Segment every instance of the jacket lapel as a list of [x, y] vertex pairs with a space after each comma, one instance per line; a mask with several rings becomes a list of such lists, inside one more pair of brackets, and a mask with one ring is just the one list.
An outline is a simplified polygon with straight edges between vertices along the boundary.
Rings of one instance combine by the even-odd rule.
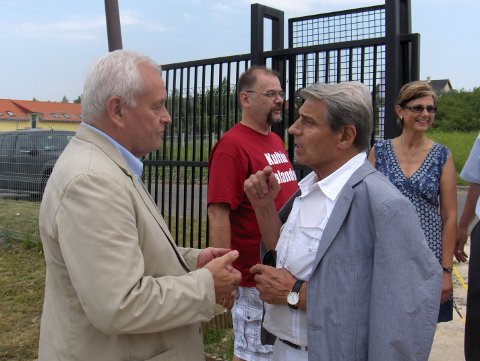
[[188, 273], [190, 270], [180, 253], [160, 212], [157, 206], [148, 191], [137, 177], [130, 170], [125, 160], [117, 150], [112, 143], [101, 135], [83, 126], [80, 126], [77, 131], [76, 135], [78, 138], [93, 144], [99, 148], [117, 165], [130, 180], [147, 208], [160, 227], [166, 238], [174, 250], [180, 262]]
[[148, 191], [140, 179], [136, 179], [136, 177], [130, 173], [129, 175], [135, 188], [139, 194], [149, 211], [156, 221], [175, 252], [179, 261], [187, 272], [190, 272], [190, 270], [180, 253], [162, 216], [156, 204]]
[[140, 179], [136, 179], [136, 176], [130, 175], [133, 184], [139, 195], [150, 212], [164, 232], [171, 244], [175, 243], [172, 238], [169, 231], [167, 226], [156, 204], [148, 191]]
[[366, 176], [376, 171], [370, 163], [367, 160], [362, 166], [355, 171], [342, 189], [339, 195], [336, 203], [327, 223], [318, 247], [317, 254], [312, 268], [315, 269], [318, 265], [337, 235], [345, 220], [352, 203], [354, 196], [354, 189], [357, 184], [363, 181]]

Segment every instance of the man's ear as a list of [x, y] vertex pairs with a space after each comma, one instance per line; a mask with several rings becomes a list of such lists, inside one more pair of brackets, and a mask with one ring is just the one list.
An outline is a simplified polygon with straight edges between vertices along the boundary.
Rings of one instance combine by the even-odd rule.
[[344, 149], [350, 148], [354, 144], [356, 137], [356, 129], [354, 125], [350, 124], [341, 127], [340, 132], [339, 145]]
[[121, 98], [117, 96], [111, 96], [107, 101], [106, 108], [107, 116], [116, 127], [120, 128], [124, 128], [125, 124], [123, 104]]
[[241, 105], [243, 105], [245, 107], [249, 107], [250, 103], [250, 99], [248, 95], [248, 92], [244, 91], [242, 91], [239, 97]]

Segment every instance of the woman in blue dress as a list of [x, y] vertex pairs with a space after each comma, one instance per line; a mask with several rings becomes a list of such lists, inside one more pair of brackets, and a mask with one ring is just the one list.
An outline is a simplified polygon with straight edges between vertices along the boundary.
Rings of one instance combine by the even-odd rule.
[[435, 117], [437, 96], [427, 82], [415, 81], [402, 86], [395, 107], [398, 123], [402, 130], [398, 137], [377, 142], [370, 152], [369, 159], [376, 168], [388, 177], [391, 181], [414, 205], [427, 241], [430, 248], [441, 264], [443, 269], [442, 292], [440, 312], [438, 321], [442, 323], [453, 319], [453, 293], [452, 272], [453, 256], [456, 245], [457, 219], [456, 211], [457, 207], [456, 194], [456, 172], [452, 156], [448, 148], [427, 138], [426, 132], [432, 125]]

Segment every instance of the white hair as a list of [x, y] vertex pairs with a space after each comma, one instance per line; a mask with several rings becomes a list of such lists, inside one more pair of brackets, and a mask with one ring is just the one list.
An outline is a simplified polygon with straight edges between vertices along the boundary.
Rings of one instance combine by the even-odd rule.
[[108, 53], [95, 62], [88, 72], [85, 82], [81, 102], [83, 118], [86, 123], [98, 120], [105, 115], [107, 100], [113, 96], [120, 96], [128, 107], [135, 107], [138, 97], [142, 95], [145, 91], [144, 83], [138, 69], [138, 63], [147, 63], [158, 69], [161, 75], [161, 67], [148, 57], [135, 52], [124, 50], [118, 50]]

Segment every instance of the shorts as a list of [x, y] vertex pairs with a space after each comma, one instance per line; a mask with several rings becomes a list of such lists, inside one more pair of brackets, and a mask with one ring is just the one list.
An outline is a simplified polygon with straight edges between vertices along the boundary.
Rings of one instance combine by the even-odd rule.
[[272, 361], [272, 345], [262, 345], [260, 337], [263, 312], [263, 303], [260, 298], [258, 290], [254, 287], [238, 287], [237, 292], [236, 301], [232, 309], [232, 314], [234, 334], [234, 355], [247, 361]]

